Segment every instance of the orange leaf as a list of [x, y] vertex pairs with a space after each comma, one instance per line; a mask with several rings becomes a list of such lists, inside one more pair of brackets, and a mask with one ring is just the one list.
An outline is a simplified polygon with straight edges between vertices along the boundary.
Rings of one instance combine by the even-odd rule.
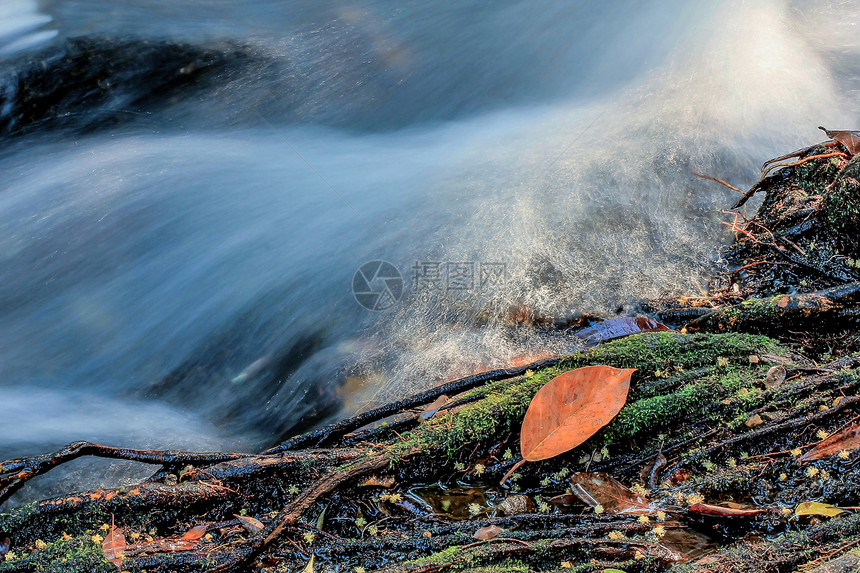
[[553, 379], [540, 389], [533, 399], [524, 418], [521, 431], [521, 452], [524, 460], [537, 461], [550, 458], [565, 452], [583, 443], [615, 417], [626, 402], [631, 377], [635, 369], [620, 369], [607, 366], [588, 366], [563, 373]]
[[252, 533], [256, 533], [264, 528], [264, 524], [255, 518], [248, 516], [234, 514], [234, 517], [238, 519], [245, 528]]
[[202, 538], [206, 534], [207, 530], [207, 525], [198, 525], [188, 530], [181, 538], [185, 540], [196, 540]]
[[860, 424], [843, 429], [843, 430], [827, 438], [805, 454], [799, 458], [802, 461], [809, 461], [818, 460], [836, 455], [842, 450], [851, 451], [860, 447]]
[[497, 536], [502, 533], [502, 529], [495, 525], [489, 525], [479, 529], [474, 533], [472, 537], [479, 540], [488, 540], [493, 538]]
[[122, 532], [122, 529], [112, 526], [109, 532], [102, 543], [102, 548], [105, 555], [106, 559], [117, 567], [119, 571], [123, 571], [122, 563], [126, 546], [126, 541]]

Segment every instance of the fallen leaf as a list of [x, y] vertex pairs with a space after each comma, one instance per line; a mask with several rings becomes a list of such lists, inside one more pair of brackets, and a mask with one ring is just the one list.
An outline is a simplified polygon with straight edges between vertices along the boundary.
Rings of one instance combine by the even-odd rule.
[[846, 450], [850, 451], [860, 447], [860, 424], [858, 424], [844, 429], [827, 438], [800, 457], [800, 461], [811, 461], [831, 457], [837, 454], [842, 450]]
[[787, 374], [786, 368], [782, 365], [778, 365], [770, 368], [766, 374], [765, 383], [765, 388], [768, 390], [778, 386], [784, 382]]
[[327, 505], [326, 507], [324, 507], [317, 519], [316, 526], [317, 529], [322, 531], [323, 529], [326, 511], [328, 507]]
[[6, 555], [11, 547], [11, 538], [3, 536], [0, 540], [0, 561], [4, 560]]
[[809, 515], [833, 517], [843, 513], [843, 509], [836, 507], [832, 505], [819, 502], [804, 502], [798, 505], [794, 513], [795, 516]]
[[644, 497], [634, 492], [607, 474], [599, 472], [577, 472], [571, 476], [572, 492], [590, 507], [602, 506], [606, 513], [624, 513], [631, 514], [650, 513], [652, 509]]
[[102, 549], [107, 560], [117, 567], [119, 571], [123, 571], [122, 562], [124, 558], [124, 554], [126, 547], [126, 541], [121, 529], [112, 525], [110, 530], [106, 536], [102, 544]]
[[698, 556], [712, 546], [713, 540], [702, 534], [678, 523], [666, 528], [666, 532], [660, 539], [661, 544], [682, 555], [685, 561]]
[[430, 404], [428, 404], [419, 416], [423, 420], [428, 420], [434, 416], [442, 406], [444, 406], [449, 400], [448, 396], [442, 395]]
[[755, 414], [747, 419], [744, 423], [748, 428], [754, 428], [760, 426], [764, 424], [764, 422], [759, 414]]
[[564, 508], [569, 507], [580, 504], [580, 499], [573, 494], [562, 494], [551, 497], [548, 501], [549, 504]]
[[819, 129], [824, 130], [828, 137], [837, 141], [845, 147], [852, 156], [860, 152], [860, 131], [836, 130], [828, 130], [823, 127], [819, 126]]
[[669, 477], [668, 481], [671, 485], [676, 486], [681, 484], [688, 480], [692, 475], [689, 469], [681, 468], [677, 470]]
[[208, 528], [204, 525], [198, 525], [190, 529], [183, 535], [182, 535], [181, 539], [186, 540], [196, 540], [202, 538], [206, 533]]
[[264, 528], [264, 524], [258, 520], [254, 518], [249, 516], [245, 516], [234, 514], [234, 517], [238, 519], [245, 528], [252, 533], [256, 533]]
[[524, 459], [530, 461], [547, 459], [565, 452], [583, 443], [615, 417], [626, 401], [631, 377], [635, 369], [620, 369], [607, 366], [588, 366], [566, 372], [552, 379], [538, 391], [529, 406], [522, 424], [521, 435], [521, 452]]
[[657, 487], [659, 479], [659, 474], [662, 469], [668, 462], [667, 458], [659, 451], [653, 460], [643, 466], [640, 471], [640, 480], [643, 484], [647, 484], [648, 488], [653, 489]]
[[509, 496], [495, 507], [497, 514], [503, 516], [507, 515], [509, 516], [529, 513], [534, 511], [534, 503], [529, 496], [519, 494], [515, 494]]
[[749, 355], [748, 358], [750, 363], [752, 364], [756, 364], [760, 363], [760, 358], [756, 355]]
[[768, 512], [766, 509], [754, 508], [746, 508], [726, 507], [701, 503], [697, 503], [690, 506], [687, 510], [695, 514], [729, 518], [738, 517], [754, 517]]
[[472, 537], [479, 540], [488, 540], [498, 536], [503, 530], [495, 525], [489, 525], [479, 529], [474, 533]]
[[314, 573], [315, 554], [311, 554], [310, 560], [309, 560], [302, 573]]
[[644, 317], [624, 317], [606, 320], [595, 325], [578, 331], [576, 335], [591, 344], [595, 344], [606, 341], [644, 332], [669, 331], [671, 329], [659, 322], [650, 318]]

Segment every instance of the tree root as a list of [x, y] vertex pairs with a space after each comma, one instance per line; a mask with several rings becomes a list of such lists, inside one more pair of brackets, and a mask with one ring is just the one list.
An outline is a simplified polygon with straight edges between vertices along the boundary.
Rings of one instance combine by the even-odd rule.
[[29, 480], [69, 461], [85, 456], [89, 456], [134, 461], [171, 467], [175, 467], [190, 464], [211, 464], [229, 460], [247, 458], [249, 454], [217, 453], [198, 453], [173, 450], [142, 450], [111, 447], [84, 441], [78, 441], [70, 444], [53, 453], [30, 457], [7, 460], [0, 463], [0, 505], [17, 491]]
[[[315, 483], [303, 492], [287, 506], [283, 508], [271, 523], [257, 536], [249, 540], [244, 544], [247, 550], [242, 552], [242, 559], [236, 559], [222, 566], [211, 568], [212, 573], [224, 573], [243, 570], [246, 564], [273, 542], [289, 527], [296, 524], [304, 513], [308, 509], [323, 495], [332, 491], [340, 485], [350, 480], [387, 466], [391, 461], [391, 456], [384, 454], [372, 455], [348, 469], [337, 469]], [[403, 457], [407, 457], [418, 451], [406, 452]]]
[[435, 388], [398, 402], [391, 403], [344, 420], [290, 439], [262, 453], [269, 454], [298, 449], [310, 446], [318, 447], [327, 441], [336, 439], [347, 433], [372, 423], [407, 410], [431, 403], [440, 396], [460, 393], [472, 389], [488, 382], [503, 380], [520, 376], [528, 370], [538, 370], [557, 365], [563, 358], [552, 358], [513, 368], [499, 369], [480, 373], [443, 384]]

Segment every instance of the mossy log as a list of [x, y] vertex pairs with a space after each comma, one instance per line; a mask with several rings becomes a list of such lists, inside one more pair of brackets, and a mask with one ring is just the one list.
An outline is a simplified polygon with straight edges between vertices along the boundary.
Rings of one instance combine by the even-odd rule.
[[852, 282], [819, 291], [806, 293], [782, 294], [764, 298], [751, 297], [738, 304], [717, 308], [687, 323], [684, 328], [689, 332], [714, 331], [723, 332], [740, 330], [775, 334], [800, 327], [807, 331], [817, 332], [823, 330], [831, 332], [840, 327], [855, 327], [860, 319], [860, 282]]

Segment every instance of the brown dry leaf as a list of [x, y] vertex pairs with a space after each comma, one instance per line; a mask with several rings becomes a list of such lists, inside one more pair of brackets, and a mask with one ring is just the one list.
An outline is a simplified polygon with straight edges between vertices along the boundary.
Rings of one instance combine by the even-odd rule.
[[606, 320], [593, 326], [578, 331], [576, 335], [589, 343], [594, 344], [614, 339], [644, 332], [668, 331], [672, 329], [657, 321], [646, 317], [625, 317]]
[[648, 463], [643, 466], [640, 471], [640, 480], [643, 484], [647, 484], [648, 488], [652, 489], [656, 488], [658, 484], [660, 471], [667, 465], [668, 461], [661, 451]]
[[196, 540], [202, 538], [206, 533], [208, 529], [206, 525], [198, 525], [190, 529], [183, 535], [182, 535], [181, 539], [186, 540]]
[[119, 571], [123, 571], [122, 564], [126, 547], [126, 542], [121, 528], [111, 526], [110, 530], [106, 536], [102, 544], [102, 548], [106, 559], [118, 568]]
[[603, 510], [608, 513], [620, 513], [633, 514], [650, 513], [652, 509], [644, 497], [633, 492], [628, 488], [607, 474], [599, 472], [577, 472], [571, 476], [572, 492], [590, 507], [602, 506]]
[[769, 369], [766, 375], [765, 382], [765, 388], [769, 390], [780, 385], [785, 381], [787, 373], [786, 369], [784, 365], [777, 365]]
[[554, 378], [538, 391], [530, 404], [522, 424], [521, 435], [521, 452], [524, 459], [530, 461], [538, 461], [559, 455], [583, 443], [615, 417], [626, 402], [631, 376], [637, 369], [620, 369], [607, 366], [588, 366], [566, 372]]
[[837, 141], [845, 147], [852, 156], [860, 152], [860, 131], [835, 130], [831, 131], [819, 126], [819, 129], [824, 130], [828, 137]]
[[669, 484], [675, 486], [679, 485], [687, 481], [692, 475], [690, 470], [684, 468], [680, 468], [673, 473], [668, 479]]
[[479, 540], [488, 540], [498, 536], [503, 530], [495, 525], [489, 525], [479, 529], [474, 533], [472, 537]]
[[713, 540], [703, 534], [689, 528], [678, 523], [664, 523], [666, 531], [660, 540], [661, 544], [679, 553], [686, 561], [699, 555], [713, 546]]
[[743, 423], [750, 428], [754, 428], [765, 424], [762, 418], [759, 414], [755, 414], [752, 416]]
[[842, 450], [846, 450], [850, 451], [860, 447], [860, 424], [858, 424], [844, 429], [827, 438], [800, 457], [800, 461], [813, 461], [834, 456]]
[[310, 559], [303, 570], [302, 573], [314, 573], [315, 554], [312, 553]]
[[423, 420], [427, 420], [433, 417], [438, 411], [441, 407], [448, 403], [449, 397], [445, 395], [442, 395], [433, 402], [427, 405], [419, 416]]
[[249, 531], [253, 533], [257, 533], [264, 528], [264, 524], [258, 520], [254, 518], [249, 516], [245, 516], [234, 514], [234, 517], [238, 519], [245, 528]]
[[573, 494], [561, 494], [548, 499], [548, 504], [563, 508], [570, 507], [575, 505], [579, 505], [580, 501], [578, 497]]
[[688, 510], [692, 513], [703, 515], [721, 517], [754, 517], [768, 512], [766, 509], [743, 508], [727, 507], [698, 503], [690, 506]]
[[502, 516], [506, 515], [510, 516], [534, 512], [534, 503], [529, 496], [519, 494], [509, 495], [506, 499], [496, 505], [496, 510], [497, 514]]

